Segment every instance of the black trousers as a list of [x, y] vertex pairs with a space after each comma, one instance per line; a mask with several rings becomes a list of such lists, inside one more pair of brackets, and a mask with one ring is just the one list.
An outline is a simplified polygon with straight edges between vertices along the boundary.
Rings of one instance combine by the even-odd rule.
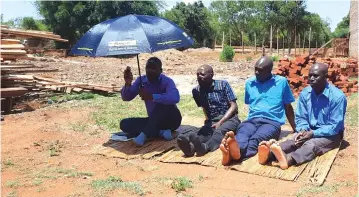
[[343, 135], [341, 134], [340, 134], [332, 136], [314, 138], [310, 139], [299, 146], [294, 145], [294, 137], [297, 135], [294, 135], [293, 139], [288, 140], [281, 143], [280, 144], [281, 149], [282, 147], [283, 152], [291, 156], [295, 161], [298, 165], [312, 160], [316, 157], [321, 155], [339, 146], [342, 139], [343, 139]]
[[152, 113], [148, 118], [129, 118], [121, 120], [120, 125], [120, 129], [124, 132], [129, 133], [128, 137], [134, 137], [138, 136], [141, 132], [145, 133], [147, 137], [159, 137], [159, 131], [162, 130], [169, 129], [173, 131], [177, 129], [181, 125], [182, 117], [180, 112], [176, 105], [170, 105], [156, 104]]
[[185, 134], [181, 134], [182, 136], [185, 135], [188, 139], [189, 134], [194, 133], [192, 132], [197, 132], [197, 136], [198, 136], [201, 142], [206, 144], [208, 148], [208, 151], [212, 152], [218, 149], [221, 142], [224, 137], [225, 133], [229, 131], [233, 131], [235, 132], [237, 127], [240, 123], [240, 121], [237, 115], [234, 115], [233, 117], [224, 122], [221, 126], [214, 130], [211, 126], [219, 121], [223, 116], [220, 116], [215, 118], [211, 121], [206, 121], [204, 126], [200, 128], [199, 132], [195, 131], [191, 131]]

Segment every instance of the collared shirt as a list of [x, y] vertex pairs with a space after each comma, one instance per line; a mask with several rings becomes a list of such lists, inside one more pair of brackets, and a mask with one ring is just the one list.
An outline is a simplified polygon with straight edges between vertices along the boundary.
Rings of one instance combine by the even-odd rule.
[[347, 100], [343, 92], [337, 88], [333, 85], [327, 83], [325, 89], [321, 94], [317, 95], [311, 86], [306, 87], [301, 93], [298, 101], [295, 120], [296, 124], [296, 129], [298, 132], [302, 130], [306, 130], [307, 131], [312, 130], [315, 137], [332, 136], [340, 133], [344, 131], [344, 121], [347, 103]]
[[[156, 103], [168, 105], [173, 105], [179, 102], [180, 98], [179, 92], [175, 85], [174, 81], [170, 78], [162, 74], [161, 73], [157, 82], [151, 83], [145, 75], [141, 76], [142, 81], [144, 90], [149, 93], [152, 94], [154, 99], [150, 101], [149, 100], [145, 101], [146, 109], [147, 109], [147, 113], [149, 116], [152, 112]], [[124, 101], [129, 101], [135, 98], [139, 94], [139, 90], [141, 83], [139, 76], [131, 86], [124, 86], [121, 91], [121, 96]]]
[[198, 85], [192, 90], [192, 94], [195, 101], [198, 107], [203, 107], [209, 120], [211, 120], [214, 118], [225, 114], [229, 108], [230, 107], [229, 102], [237, 100], [237, 99], [231, 87], [227, 81], [221, 80], [214, 80], [211, 87], [207, 89], [202, 88]]
[[273, 75], [272, 74], [272, 78], [267, 81], [262, 83], [257, 80], [255, 76], [251, 77], [246, 81], [245, 90], [245, 104], [249, 104], [249, 110], [248, 119], [259, 118], [266, 118], [275, 121], [279, 122], [281, 125], [285, 124], [285, 104], [289, 104], [295, 101], [294, 97], [288, 84], [287, 79], [281, 76]]

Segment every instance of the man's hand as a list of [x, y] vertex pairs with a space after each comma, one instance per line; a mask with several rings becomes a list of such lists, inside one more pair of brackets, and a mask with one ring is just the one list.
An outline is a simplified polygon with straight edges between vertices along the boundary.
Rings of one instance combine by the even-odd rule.
[[141, 87], [139, 90], [139, 94], [142, 100], [146, 101], [147, 100], [153, 100], [153, 95], [145, 91], [144, 88]]
[[219, 122], [216, 123], [211, 126], [211, 127], [215, 129], [216, 129], [221, 126], [221, 123]]
[[131, 86], [133, 79], [133, 75], [131, 69], [131, 67], [127, 66], [124, 72], [124, 78], [126, 87], [127, 86]]
[[305, 131], [307, 132], [302, 132], [302, 135], [298, 138], [297, 136], [295, 142], [296, 145], [300, 145], [309, 140], [312, 138], [313, 138], [313, 131]]

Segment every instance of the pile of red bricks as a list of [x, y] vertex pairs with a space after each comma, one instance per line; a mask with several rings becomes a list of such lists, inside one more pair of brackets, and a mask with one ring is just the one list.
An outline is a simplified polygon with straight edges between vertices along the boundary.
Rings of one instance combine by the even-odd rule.
[[333, 60], [329, 58], [321, 59], [317, 59], [313, 56], [307, 57], [298, 57], [294, 60], [291, 61], [286, 58], [280, 60], [278, 67], [274, 73], [275, 74], [283, 76], [287, 78], [291, 88], [295, 97], [297, 97], [302, 90], [308, 85], [308, 75], [310, 67], [317, 61], [328, 64], [329, 67], [328, 72], [328, 82], [333, 84], [339, 88], [344, 92], [346, 96], [349, 96], [351, 93], [358, 92], [358, 81], [349, 81], [349, 77], [358, 76], [358, 62], [356, 59], [338, 60]]

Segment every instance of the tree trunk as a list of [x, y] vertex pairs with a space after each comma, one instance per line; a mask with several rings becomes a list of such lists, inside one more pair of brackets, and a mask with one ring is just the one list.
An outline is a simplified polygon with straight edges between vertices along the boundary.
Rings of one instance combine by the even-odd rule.
[[279, 29], [277, 29], [277, 36], [276, 34], [277, 40], [277, 54], [279, 57], [279, 37], [278, 33]]
[[223, 32], [222, 45], [222, 51], [224, 47], [224, 38], [225, 40], [224, 34], [224, 30]]
[[310, 26], [309, 35], [309, 39], [308, 37], [309, 41], [309, 55], [310, 53], [311, 49], [310, 51], [311, 47], [310, 45], [311, 43], [311, 28]]
[[299, 39], [298, 37], [299, 44], [298, 45], [299, 47], [298, 52], [300, 56], [300, 45], [301, 47], [300, 42], [300, 34], [298, 35]]
[[294, 56], [296, 56], [297, 40], [296, 37], [296, 27], [295, 25], [294, 34]]
[[244, 42], [243, 35], [243, 31], [241, 32], [242, 46], [242, 54], [244, 54]]
[[255, 56], [257, 54], [257, 50], [256, 41], [256, 33], [254, 33], [255, 45]]
[[303, 54], [305, 54], [305, 33], [304, 31], [303, 38]]
[[272, 57], [272, 26], [271, 24], [270, 35], [270, 54]]

